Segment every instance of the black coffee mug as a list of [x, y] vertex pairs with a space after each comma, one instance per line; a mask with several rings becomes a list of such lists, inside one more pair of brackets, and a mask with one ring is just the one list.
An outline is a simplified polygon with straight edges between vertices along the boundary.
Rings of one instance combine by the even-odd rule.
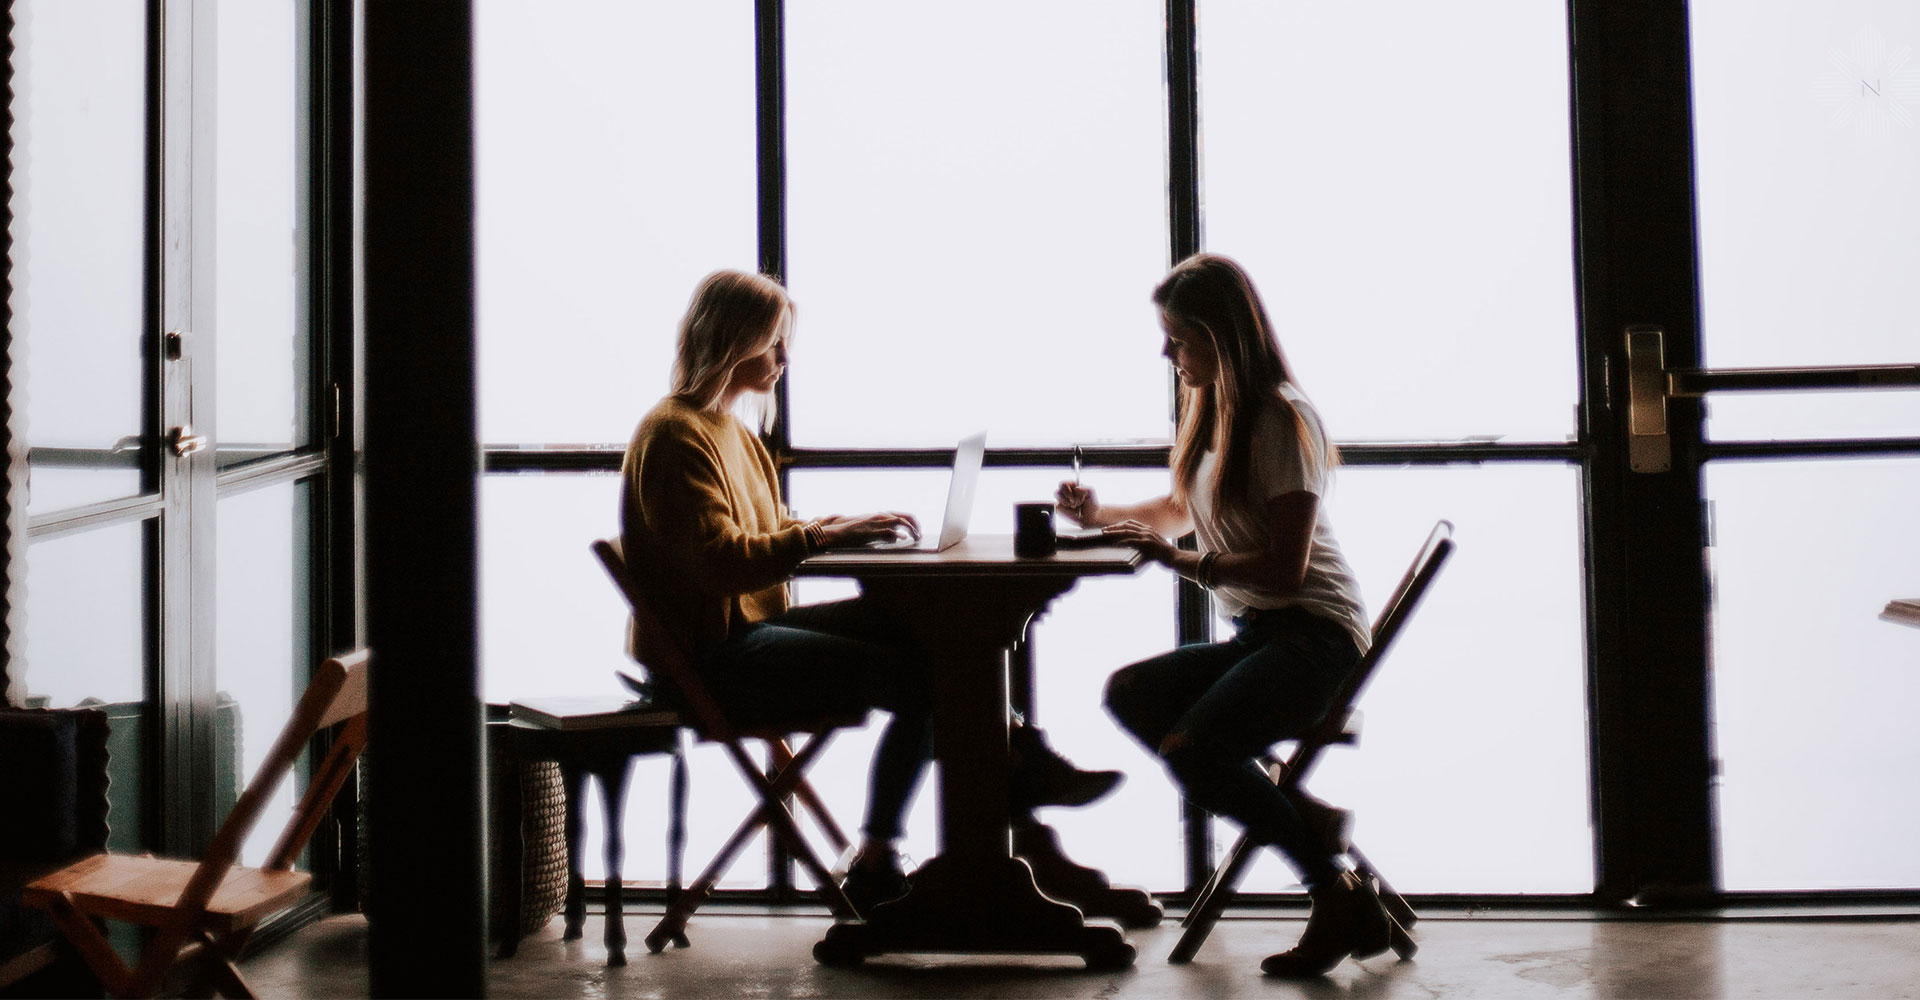
[[1015, 504], [1015, 554], [1021, 557], [1042, 557], [1054, 554], [1057, 549], [1057, 540], [1053, 523], [1054, 505], [1048, 502], [1028, 502]]

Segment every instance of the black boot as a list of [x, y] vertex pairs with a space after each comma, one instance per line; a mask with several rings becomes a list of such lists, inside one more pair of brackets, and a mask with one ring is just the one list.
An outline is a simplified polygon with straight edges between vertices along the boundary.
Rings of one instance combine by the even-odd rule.
[[1010, 803], [1017, 813], [1044, 806], [1083, 806], [1104, 797], [1120, 784], [1125, 776], [1117, 770], [1080, 770], [1051, 748], [1037, 729], [1026, 725], [1015, 725], [1010, 729], [1011, 772], [1009, 793]]
[[1261, 964], [1263, 974], [1289, 978], [1311, 978], [1324, 975], [1346, 957], [1365, 958], [1383, 952], [1389, 946], [1390, 919], [1373, 887], [1352, 872], [1344, 872], [1333, 882], [1313, 892], [1313, 903], [1306, 929], [1293, 949], [1267, 957]]
[[911, 887], [898, 852], [890, 849], [877, 852], [863, 849], [853, 854], [840, 887], [863, 918], [873, 907], [905, 896]]

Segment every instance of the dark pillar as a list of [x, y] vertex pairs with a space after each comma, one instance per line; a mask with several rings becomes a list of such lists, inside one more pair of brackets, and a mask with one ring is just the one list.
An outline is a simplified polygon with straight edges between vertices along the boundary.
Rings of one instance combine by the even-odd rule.
[[1633, 470], [1627, 436], [1626, 328], [1643, 324], [1663, 328], [1668, 367], [1691, 367], [1699, 363], [1699, 290], [1696, 252], [1687, 5], [1673, 0], [1573, 0], [1572, 11], [1578, 285], [1584, 376], [1584, 437], [1594, 456], [1587, 470], [1591, 735], [1598, 894], [1603, 900], [1696, 903], [1716, 890], [1707, 584], [1700, 470], [1702, 410], [1698, 399], [1672, 399], [1667, 416], [1672, 442], [1671, 468], [1659, 472]]
[[368, 637], [373, 653], [369, 798], [371, 982], [374, 996], [478, 997], [486, 988], [480, 701], [477, 674], [477, 474], [473, 228], [472, 9], [469, 0], [425, 2], [367, 4], [364, 17], [365, 134], [365, 480]]

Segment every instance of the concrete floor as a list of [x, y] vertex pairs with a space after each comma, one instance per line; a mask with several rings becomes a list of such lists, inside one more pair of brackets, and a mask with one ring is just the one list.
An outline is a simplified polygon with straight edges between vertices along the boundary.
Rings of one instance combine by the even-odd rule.
[[[523, 943], [518, 956], [490, 964], [490, 994], [495, 997], [668, 998], [836, 997], [1235, 998], [1241, 997], [1494, 998], [1881, 998], [1920, 997], [1920, 917], [1753, 915], [1680, 922], [1544, 915], [1428, 914], [1415, 931], [1422, 948], [1414, 960], [1401, 963], [1391, 953], [1360, 963], [1348, 961], [1325, 979], [1298, 984], [1267, 979], [1257, 973], [1260, 957], [1291, 945], [1304, 921], [1293, 915], [1238, 916], [1223, 921], [1191, 966], [1169, 966], [1163, 958], [1178, 936], [1177, 920], [1128, 936], [1141, 952], [1134, 968], [1117, 973], [1087, 973], [1077, 959], [938, 956], [882, 957], [854, 969], [831, 969], [813, 962], [809, 950], [829, 924], [825, 916], [736, 907], [727, 912], [702, 911], [689, 927], [694, 947], [649, 956], [637, 941], [652, 923], [645, 908], [631, 908], [626, 926], [635, 943], [627, 967], [606, 968], [599, 918], [589, 918], [585, 941], [561, 942], [558, 918]], [[260, 996], [294, 998], [367, 997], [366, 924], [358, 915], [320, 921], [242, 966]]]

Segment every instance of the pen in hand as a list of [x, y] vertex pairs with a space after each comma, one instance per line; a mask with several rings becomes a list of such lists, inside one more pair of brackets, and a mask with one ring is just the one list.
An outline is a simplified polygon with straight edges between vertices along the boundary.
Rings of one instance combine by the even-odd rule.
[[1072, 449], [1073, 482], [1077, 487], [1081, 481], [1082, 459], [1082, 446], [1075, 444]]

